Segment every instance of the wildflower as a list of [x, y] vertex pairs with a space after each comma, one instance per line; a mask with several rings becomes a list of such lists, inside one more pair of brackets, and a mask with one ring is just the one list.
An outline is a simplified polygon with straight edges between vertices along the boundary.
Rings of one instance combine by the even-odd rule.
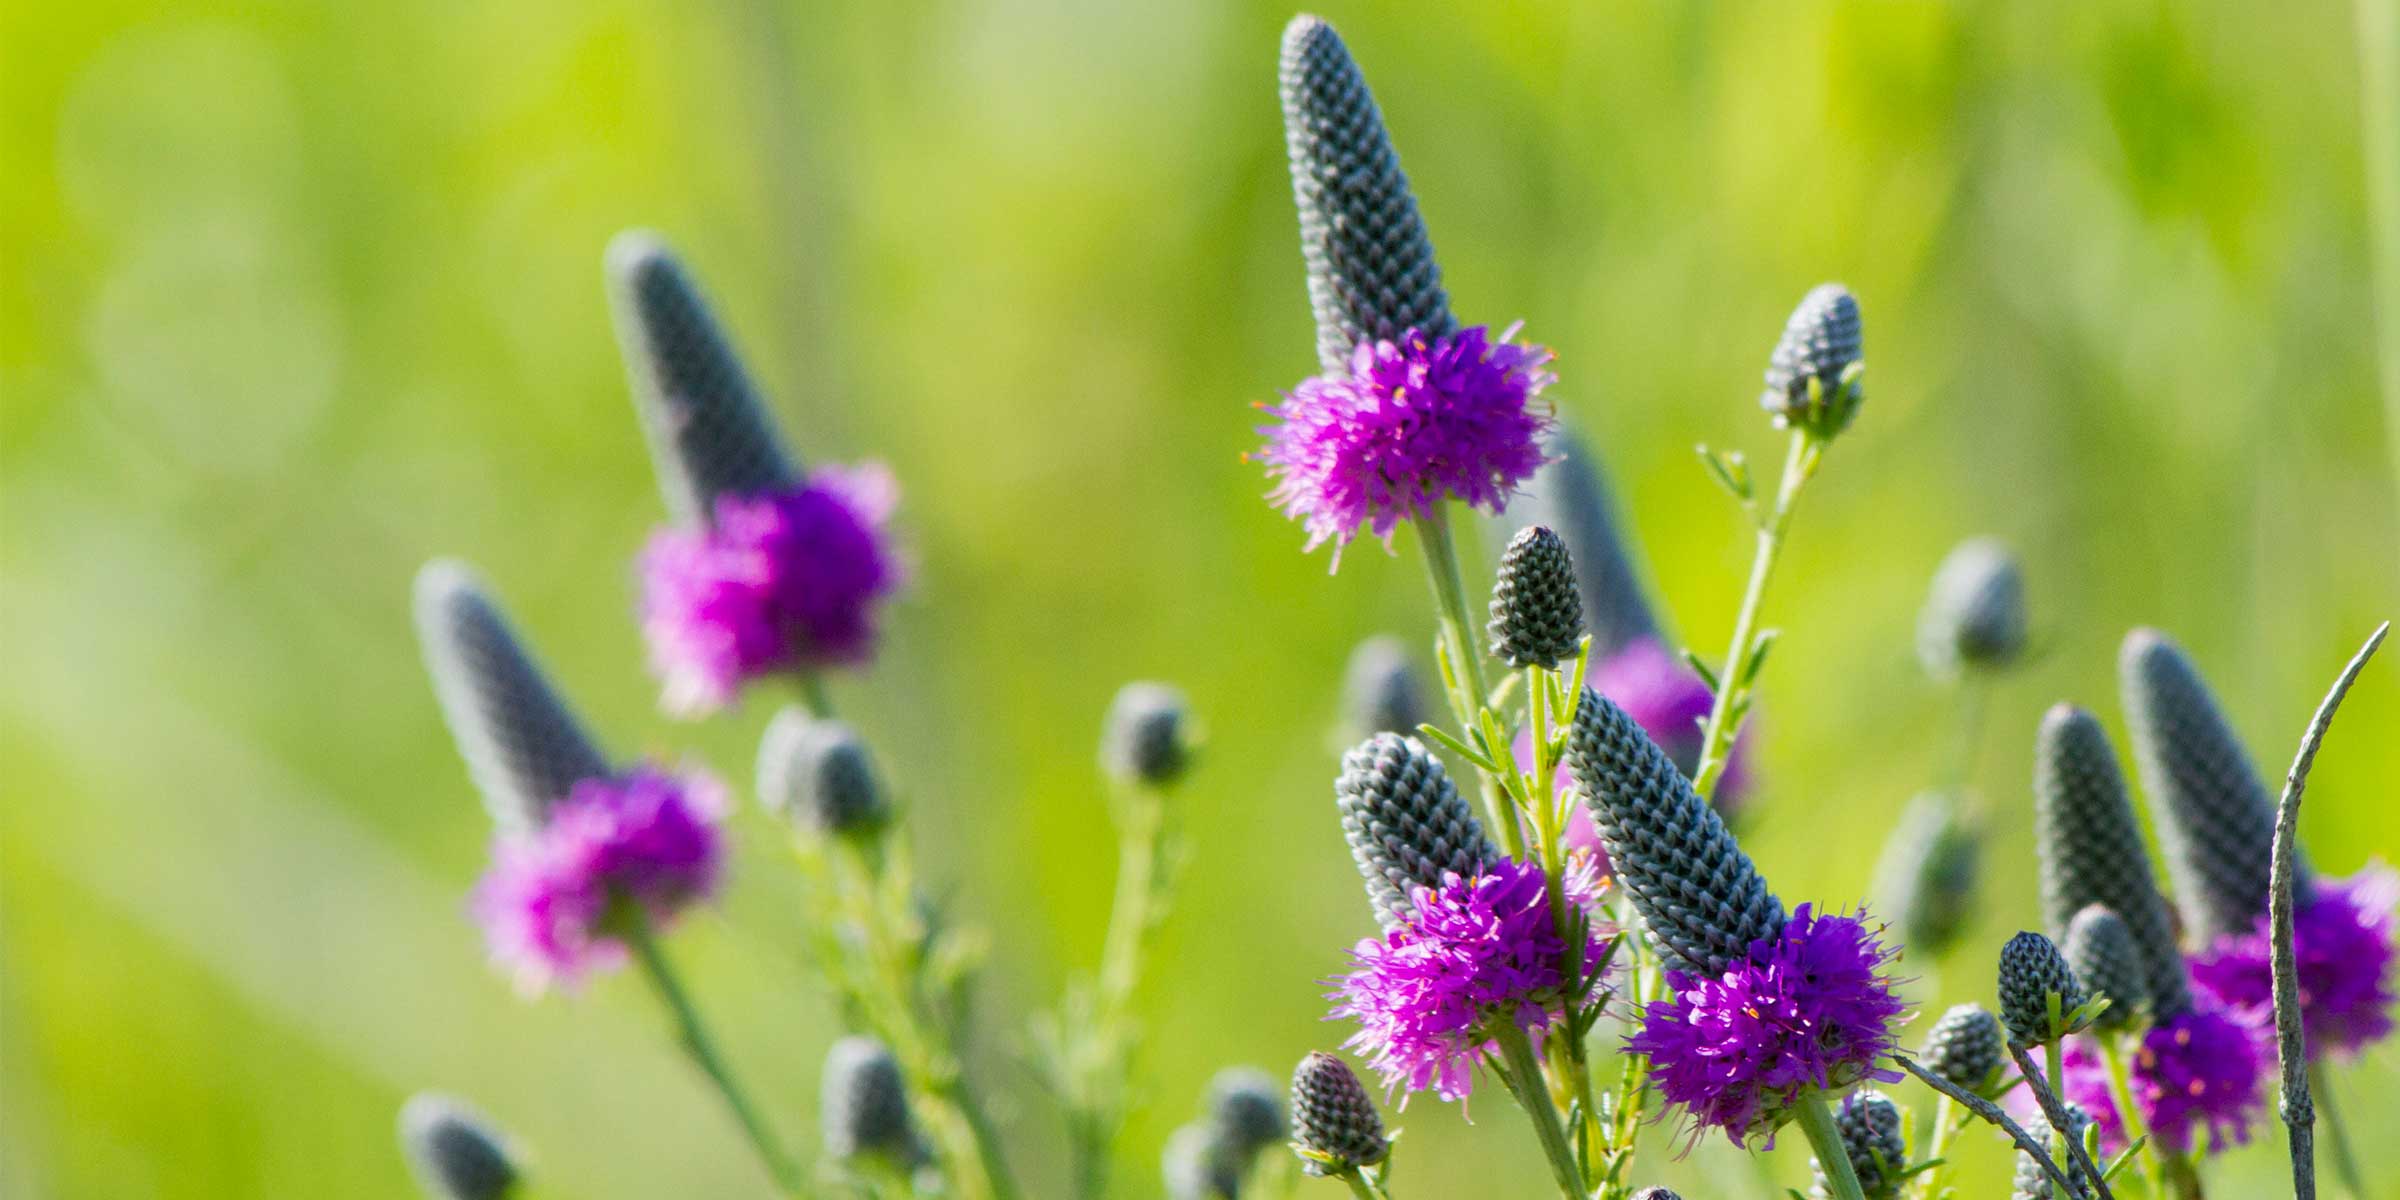
[[[2247, 1141], [2251, 1123], [2261, 1106], [2261, 1050], [2257, 1031], [2208, 1003], [2158, 1019], [2141, 1037], [2127, 1066], [2129, 1092], [2152, 1138], [2169, 1150], [2181, 1152], [2197, 1148], [2204, 1132], [2218, 1149]], [[2068, 1039], [2062, 1059], [2063, 1095], [2090, 1113], [2100, 1128], [2103, 1148], [2113, 1153], [2125, 1144], [2124, 1125], [2110, 1094], [2106, 1062], [2087, 1036]]]
[[1493, 655], [1513, 667], [1557, 668], [1581, 655], [1582, 607], [1571, 559], [1559, 535], [1545, 526], [1528, 526], [1512, 538], [1499, 567], [1490, 606], [1489, 632]]
[[1380, 732], [1346, 753], [1335, 788], [1345, 838], [1361, 872], [1378, 922], [1388, 932], [1408, 922], [1416, 896], [1423, 890], [1441, 887], [1450, 876], [1474, 876], [1500, 856], [1437, 757], [1419, 740]]
[[[1842, 1146], [1867, 1200], [1890, 1200], [1898, 1195], [1903, 1181], [1901, 1172], [1906, 1165], [1906, 1148], [1899, 1108], [1884, 1094], [1866, 1089], [1845, 1098], [1836, 1116], [1836, 1127]], [[1812, 1159], [1813, 1197], [1830, 1197], [1833, 1188], [1821, 1164]]]
[[1180, 691], [1164, 684], [1139, 682], [1124, 686], [1113, 700], [1104, 724], [1100, 756], [1104, 771], [1121, 782], [1164, 786], [1179, 778], [1191, 761], [1192, 743], [1188, 705]]
[[620, 776], [585, 779], [552, 808], [543, 827], [529, 832], [504, 832], [495, 844], [493, 864], [476, 889], [472, 907], [484, 927], [494, 960], [513, 966], [523, 988], [535, 992], [554, 982], [571, 986], [590, 970], [611, 968], [624, 960], [629, 922], [669, 925], [686, 908], [714, 895], [726, 851], [717, 824], [725, 810], [722, 786], [705, 773], [674, 774], [646, 764]]
[[[1636, 640], [1591, 668], [1588, 684], [1627, 714], [1653, 742], [1665, 751], [1674, 767], [1687, 778], [1697, 767], [1702, 747], [1702, 725], [1711, 710], [1714, 696], [1703, 681], [1653, 637]], [[1739, 814], [1750, 785], [1749, 736], [1746, 730], [1737, 737], [1711, 803], [1720, 815], [1729, 819]], [[1589, 809], [1580, 803], [1572, 809], [1562, 845], [1592, 853], [1605, 871], [1608, 859]], [[1567, 764], [1562, 762], [1556, 784], [1562, 791], [1574, 783]], [[1519, 760], [1530, 757], [1530, 739], [1520, 741]]]
[[1987, 1096], [2007, 1060], [2000, 1021], [1992, 1012], [1972, 1003], [1951, 1007], [1934, 1025], [1917, 1055], [1920, 1064], [1934, 1075], [1965, 1090]]
[[1807, 429], [1820, 438], [1830, 438], [1846, 427], [1864, 400], [1858, 372], [1863, 369], [1862, 326], [1858, 304], [1850, 292], [1838, 283], [1824, 283], [1811, 290], [1793, 311], [1771, 355], [1760, 402], [1781, 427]]
[[1953, 678], [1965, 670], [1998, 670], [2012, 664], [2022, 652], [2028, 635], [2022, 572], [2015, 555], [1995, 539], [1977, 538], [1962, 543], [1945, 558], [1936, 572], [1919, 621], [1919, 654], [1926, 667], [1937, 677]]
[[927, 1155], [913, 1121], [901, 1066], [889, 1047], [869, 1036], [848, 1036], [829, 1047], [821, 1079], [820, 1123], [825, 1153], [840, 1161], [876, 1156], [901, 1167], [913, 1166]]
[[1421, 685], [1403, 645], [1394, 637], [1378, 636], [1363, 640], [1354, 651], [1346, 671], [1344, 692], [1345, 740], [1353, 740], [1381, 732], [1411, 734], [1424, 722], [1426, 712]]
[[1287, 1124], [1278, 1087], [1272, 1077], [1255, 1067], [1232, 1067], [1220, 1071], [1210, 1082], [1206, 1107], [1208, 1119], [1220, 1140], [1249, 1154], [1287, 1137]]
[[815, 835], [871, 835], [891, 818], [890, 804], [864, 739], [847, 722], [815, 717], [796, 705], [779, 712], [762, 737], [757, 768], [757, 785], [762, 802], [776, 815]]
[[1294, 1141], [1303, 1153], [1303, 1171], [1311, 1175], [1327, 1176], [1381, 1163], [1390, 1151], [1381, 1120], [1361, 1082], [1344, 1061], [1326, 1052], [1311, 1052], [1295, 1069], [1291, 1087], [1291, 1119]]
[[[2055, 1184], [2041, 1163], [2030, 1154], [2021, 1150], [2016, 1154], [2012, 1185], [2012, 1200], [2053, 1200]], [[2068, 1103], [2066, 1107], [2070, 1136], [2080, 1140], [2094, 1123], [2090, 1114], [2079, 1105]], [[2027, 1117], [2023, 1125], [2030, 1136], [2047, 1146], [2051, 1140], [2051, 1128], [2043, 1114], [2037, 1111]], [[2071, 1154], [2055, 1160], [2070, 1180], [2082, 1187], [2086, 1182], [2079, 1165]]]
[[1220, 1071], [1210, 1084], [1205, 1117], [1178, 1129], [1171, 1135], [1162, 1155], [1162, 1174], [1169, 1200], [1232, 1200], [1237, 1197], [1259, 1151], [1285, 1137], [1286, 1127], [1281, 1102], [1272, 1078], [1254, 1068], [1236, 1067]]
[[516, 1190], [520, 1175], [506, 1140], [470, 1107], [457, 1099], [432, 1093], [420, 1093], [409, 1098], [400, 1111], [399, 1124], [401, 1147], [422, 1190], [433, 1200], [504, 1200]]
[[2094, 1018], [2097, 1028], [2113, 1032], [2139, 1023], [2151, 1005], [2138, 951], [2124, 922], [2112, 909], [2094, 904], [2081, 909], [2070, 924], [2063, 949], [2069, 968], [2090, 994], [2106, 997], [2111, 1003]]
[[[2400, 902], [2400, 875], [2378, 862], [2347, 879], [2318, 879], [2311, 898], [2295, 912], [2293, 942], [2303, 1027], [2309, 1058], [2351, 1058], [2392, 1032], [2395, 996], [2395, 904]], [[2220, 936], [2193, 959], [2193, 977], [2199, 990], [2269, 1037], [2273, 1028], [2271, 936], [2268, 918], [2262, 914], [2250, 932]]]
[[[1355, 1019], [1361, 1028], [1345, 1043], [1381, 1074], [1388, 1089], [1434, 1090], [1445, 1100], [1462, 1100], [1471, 1093], [1474, 1067], [1507, 1025], [1538, 1037], [1565, 1021], [1572, 1001], [1566, 946], [1549, 902], [1547, 882], [1540, 865], [1502, 857], [1472, 875], [1447, 874], [1438, 888], [1418, 887], [1404, 923], [1382, 937], [1361, 940], [1351, 953], [1356, 968], [1338, 982], [1333, 1016]], [[1598, 881], [1587, 869], [1564, 877], [1565, 898], [1585, 914], [1597, 898]], [[1606, 943], [1595, 926], [1587, 925], [1580, 959], [1587, 968], [1599, 962]]]
[[2188, 970], [2174, 940], [2168, 907], [2155, 882], [2145, 844], [2114, 752], [2098, 720], [2086, 711], [2062, 703], [2047, 712], [2037, 735], [2035, 786], [2036, 836], [2045, 919], [2050, 928], [2064, 932], [2085, 905], [2100, 904], [2114, 910], [2124, 922], [2140, 958], [2153, 1012], [2165, 1017], [2189, 1006]]
[[1599, 457], [1564, 425], [1554, 426], [1545, 445], [1551, 460], [1539, 470], [1509, 510], [1512, 516], [1554, 529], [1571, 552], [1577, 588], [1584, 604], [1584, 624], [1591, 634], [1595, 661], [1606, 661], [1639, 640], [1657, 641], [1659, 629], [1634, 565], [1638, 555], [1629, 529], [1621, 527]]
[[[2084, 991], [2055, 944], [2039, 933], [2020, 931], [2005, 944], [1999, 956], [1998, 989], [2001, 1016], [2015, 1045], [2030, 1047], [2045, 1045], [2079, 1029], [2072, 1016], [2086, 1002]], [[2058, 1015], [2054, 1022], [2051, 1014], [2053, 1002]]]
[[1971, 916], [1982, 850], [1981, 829], [1962, 813], [1950, 793], [1935, 791], [1922, 794], [1910, 803], [1887, 841], [1876, 872], [1875, 893], [1881, 910], [1895, 914], [1902, 944], [1912, 950], [1938, 957], [1953, 943]]

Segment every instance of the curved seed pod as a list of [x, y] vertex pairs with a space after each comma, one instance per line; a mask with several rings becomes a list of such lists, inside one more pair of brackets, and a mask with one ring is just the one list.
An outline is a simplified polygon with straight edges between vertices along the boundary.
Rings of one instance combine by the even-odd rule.
[[2148, 990], [2139, 952], [2123, 919], [2113, 910], [2101, 905], [2088, 905], [2077, 913], [2069, 927], [2063, 951], [2070, 968], [2089, 993], [2107, 996], [2111, 1004], [2096, 1017], [2095, 1024], [2103, 1030], [2120, 1030], [2138, 1023], [2149, 1006]]
[[1418, 739], [1380, 732], [1346, 754], [1334, 788], [1344, 834], [1364, 879], [1377, 919], [1387, 931], [1401, 927], [1411, 914], [1411, 894], [1415, 888], [1439, 888], [1445, 871], [1470, 877], [1500, 857], [1439, 760]]
[[2080, 909], [2094, 903], [2114, 909], [2125, 923], [2141, 959], [2155, 1018], [2173, 1016], [2191, 1005], [2185, 964], [2175, 943], [2169, 911], [2156, 882], [2115, 754], [2097, 720], [2089, 712], [2061, 703], [2047, 712], [2037, 737], [2035, 783], [2036, 837], [2046, 924], [2063, 933]]
[[[1836, 1116], [1836, 1130], [1866, 1200], [1890, 1200], [1898, 1195], [1902, 1181], [1900, 1173], [1906, 1165], [1906, 1148], [1900, 1111], [1893, 1101], [1879, 1092], [1866, 1089], [1844, 1099]], [[1821, 1166], [1812, 1158], [1813, 1197], [1830, 1197], [1834, 1192]]]
[[1552, 529], [1536, 525], [1521, 530], [1508, 545], [1499, 567], [1490, 604], [1489, 632], [1493, 656], [1517, 668], [1532, 666], [1554, 669], [1577, 656], [1583, 634], [1582, 609], [1572, 562], [1564, 543]]
[[1345, 371], [1353, 349], [1362, 341], [1400, 339], [1410, 328], [1436, 339], [1456, 329], [1426, 229], [1366, 80], [1335, 29], [1319, 18], [1303, 15], [1290, 22], [1283, 35], [1279, 76], [1289, 158], [1311, 304], [1317, 320], [1319, 361], [1328, 374]]
[[550, 806], [567, 795], [578, 781], [609, 775], [607, 763], [471, 569], [456, 561], [436, 560], [419, 570], [414, 589], [415, 618], [424, 660], [447, 725], [493, 820], [504, 830], [519, 831], [539, 827]]
[[708, 524], [718, 496], [755, 494], [790, 487], [799, 476], [796, 462], [784, 447], [758, 391], [700, 291], [676, 255], [653, 233], [636, 229], [619, 234], [608, 247], [604, 262], [611, 306], [636, 405], [669, 513], [687, 527]]
[[[2074, 1031], [2067, 1016], [2085, 1003], [2084, 990], [2055, 944], [2041, 933], [2021, 930], [2005, 944], [1998, 958], [1998, 990], [2001, 1017], [2015, 1044], [2029, 1047], [2046, 1045]], [[2049, 1016], [2050, 996], [2058, 997], [2059, 1022], [2055, 1027]]]
[[915, 1129], [901, 1067], [889, 1048], [872, 1037], [852, 1036], [839, 1040], [829, 1049], [823, 1070], [820, 1114], [822, 1139], [826, 1153], [839, 1161], [878, 1154], [901, 1166], [913, 1165], [922, 1158], [923, 1147]]
[[1595, 662], [1609, 658], [1634, 641], [1659, 637], [1659, 628], [1634, 565], [1639, 555], [1628, 529], [1621, 526], [1600, 459], [1576, 435], [1561, 426], [1553, 431], [1546, 446], [1554, 458], [1538, 471], [1511, 508], [1533, 524], [1552, 527], [1570, 550], [1578, 589], [1584, 605], [1584, 623], [1592, 637]]
[[1304, 1157], [1303, 1170], [1310, 1175], [1325, 1176], [1382, 1162], [1390, 1151], [1380, 1118], [1363, 1084], [1343, 1060], [1323, 1052], [1312, 1052], [1300, 1062], [1293, 1076], [1291, 1092], [1292, 1135], [1299, 1148], [1327, 1156], [1330, 1162]]
[[[2015, 1157], [2012, 1200], [2051, 1200], [2057, 1188], [2040, 1163], [2030, 1155], [2020, 1150]], [[2092, 1124], [2089, 1114], [2079, 1106], [2069, 1103], [2067, 1109], [2072, 1136], [2081, 1139]], [[2023, 1122], [2026, 1133], [2048, 1145], [2052, 1128], [2038, 1111]], [[2071, 1155], [2061, 1155], [2058, 1162], [2069, 1178], [2079, 1186], [2085, 1186], [2084, 1174]]]
[[1821, 437], [1829, 437], [1846, 427], [1863, 401], [1863, 389], [1850, 370], [1863, 359], [1863, 327], [1857, 301], [1847, 288], [1837, 283], [1824, 283], [1811, 290], [1794, 309], [1770, 357], [1761, 403], [1781, 427], [1811, 429]]
[[403, 1152], [422, 1191], [433, 1200], [503, 1200], [515, 1191], [520, 1177], [505, 1139], [464, 1101], [433, 1093], [420, 1093], [411, 1097], [400, 1110], [399, 1134]]
[[1422, 688], [1404, 646], [1395, 637], [1376, 636], [1361, 642], [1352, 655], [1345, 676], [1344, 709], [1348, 738], [1357, 739], [1381, 732], [1409, 734], [1427, 719]]
[[816, 718], [797, 705], [780, 711], [763, 735], [757, 767], [757, 783], [762, 801], [774, 814], [820, 836], [873, 832], [889, 819], [890, 807], [866, 742], [850, 724], [837, 720]]
[[1100, 754], [1103, 771], [1120, 782], [1162, 786], [1176, 781], [1188, 767], [1192, 756], [1189, 706], [1182, 693], [1171, 686], [1150, 681], [1126, 684], [1115, 697], [1105, 719]]
[[1567, 759], [1618, 877], [1669, 969], [1713, 977], [1748, 957], [1751, 942], [1779, 937], [1787, 919], [1783, 907], [1711, 806], [1699, 797], [1669, 756], [1621, 709], [1588, 686], [1581, 695], [1568, 741]]
[[[2120, 656], [2120, 681], [2133, 750], [2186, 933], [2196, 945], [2205, 946], [2224, 934], [2248, 934], [2267, 910], [2275, 802], [2193, 662], [2170, 638], [2155, 629], [2136, 629], [2124, 640]], [[2304, 865], [2295, 875], [2295, 898], [2305, 905], [2311, 889]]]
[[1979, 1095], [1988, 1095], [2007, 1060], [2000, 1021], [1992, 1012], [1972, 1003], [1953, 1006], [1935, 1023], [1917, 1057], [1927, 1070], [1945, 1081]]
[[1994, 538], [1974, 538], [1959, 544], [1944, 560], [1935, 574], [1919, 622], [1919, 653], [1927, 669], [1937, 677], [1950, 678], [1967, 669], [1996, 671], [2013, 663], [2023, 650], [2028, 633], [2022, 572], [2015, 554]]

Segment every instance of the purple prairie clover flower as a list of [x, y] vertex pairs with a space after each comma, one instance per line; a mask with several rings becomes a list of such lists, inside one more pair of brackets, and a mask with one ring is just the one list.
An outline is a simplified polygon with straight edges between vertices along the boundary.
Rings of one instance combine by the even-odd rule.
[[1674, 996], [1650, 1006], [1625, 1048], [1648, 1056], [1663, 1097], [1690, 1113], [1695, 1134], [1714, 1127], [1740, 1146], [1763, 1134], [1767, 1147], [1805, 1089], [1842, 1089], [1868, 1079], [1896, 1083], [1902, 1074], [1882, 1064], [1895, 1047], [1903, 1004], [1883, 968], [1893, 955], [1861, 918], [1818, 913], [1803, 904], [1790, 917], [1780, 937], [1753, 942], [1747, 959], [1715, 978], [1666, 971]]
[[719, 496], [707, 527], [664, 527], [653, 535], [640, 560], [642, 620], [655, 668], [666, 682], [666, 705], [677, 712], [705, 711], [727, 705], [747, 681], [770, 674], [863, 662], [874, 649], [877, 607], [897, 586], [903, 572], [884, 527], [898, 495], [890, 473], [877, 463], [853, 468], [818, 468], [798, 487], [768, 493]]
[[1334, 560], [1363, 527], [1388, 543], [1400, 522], [1430, 517], [1444, 500], [1455, 498], [1496, 514], [1545, 461], [1541, 440], [1552, 419], [1535, 397], [1556, 377], [1545, 368], [1552, 356], [1548, 348], [1515, 342], [1514, 324], [1494, 340], [1482, 325], [1434, 338], [1410, 329], [1398, 340], [1361, 341], [1344, 372], [1331, 372], [1305, 380], [1278, 405], [1263, 407], [1278, 423], [1259, 430], [1267, 442], [1258, 454], [1274, 483], [1268, 498], [1285, 514], [1301, 521], [1309, 533], [1308, 550], [1334, 540]]
[[[1502, 858], [1470, 878], [1447, 872], [1441, 888], [1417, 888], [1408, 920], [1382, 937], [1361, 940], [1351, 952], [1355, 969], [1338, 981], [1331, 1017], [1356, 1019], [1361, 1028], [1344, 1043], [1380, 1073], [1389, 1092], [1434, 1090], [1444, 1100], [1463, 1100], [1472, 1092], [1474, 1068], [1504, 1021], [1538, 1038], [1566, 1018], [1566, 950], [1549, 903], [1546, 877], [1538, 864]], [[1600, 883], [1589, 867], [1566, 872], [1563, 882], [1567, 899], [1589, 915], [1597, 910]], [[1582, 960], [1588, 970], [1606, 949], [1605, 932], [1596, 920], [1590, 923]]]
[[473, 894], [472, 909], [484, 927], [493, 960], [513, 968], [522, 989], [535, 994], [554, 983], [572, 986], [591, 970], [617, 967], [626, 957], [621, 921], [645, 920], [662, 925], [672, 922], [682, 910], [715, 894], [726, 852], [719, 824], [726, 807], [723, 785], [702, 771], [677, 774], [646, 764], [620, 776], [585, 779], [551, 809], [543, 825], [531, 831], [503, 834], [495, 845], [493, 863]]
[[[2392, 1032], [2395, 997], [2395, 905], [2400, 903], [2400, 874], [2377, 862], [2348, 879], [2316, 879], [2312, 897], [2294, 914], [2294, 945], [2303, 1025], [2309, 1057], [2351, 1058]], [[2193, 959], [2193, 979], [2199, 991], [2260, 1032], [2265, 1045], [2271, 1045], [2274, 1028], [2269, 920], [2263, 914], [2252, 932], [2222, 935]]]
[[[2197, 1134], [2206, 1131], [2217, 1148], [2247, 1142], [2251, 1123], [2263, 1102], [2261, 1085], [2264, 1075], [2258, 1030], [2205, 1003], [2164, 1019], [2144, 1032], [2127, 1065], [2128, 1090], [2151, 1136], [2163, 1147], [2179, 1153], [2194, 1148]], [[2126, 1144], [2124, 1125], [2111, 1097], [2106, 1061], [2088, 1035], [2068, 1038], [2062, 1058], [2063, 1096], [2090, 1113], [2100, 1129], [2103, 1149], [2113, 1154]]]

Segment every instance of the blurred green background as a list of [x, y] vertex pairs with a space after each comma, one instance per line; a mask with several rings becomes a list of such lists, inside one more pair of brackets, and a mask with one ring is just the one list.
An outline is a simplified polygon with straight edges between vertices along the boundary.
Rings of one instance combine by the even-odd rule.
[[[913, 798], [931, 870], [993, 938], [984, 1077], [1036, 1178], [1051, 1179], [1057, 1127], [1018, 1057], [1024, 1017], [1095, 959], [1114, 860], [1091, 755], [1100, 710], [1121, 680], [1157, 676], [1187, 687], [1212, 732], [1204, 773], [1184, 794], [1194, 865], [1150, 978], [1147, 1105], [1131, 1130], [1125, 1196], [1152, 1195], [1154, 1150], [1220, 1063], [1288, 1064], [1332, 1042], [1317, 984], [1370, 925], [1328, 801], [1338, 668], [1362, 635], [1430, 629], [1418, 564], [1362, 547], [1335, 576], [1262, 501], [1250, 409], [1313, 367], [1273, 79], [1283, 7], [1237, 4], [131, 3], [0, 7], [0, 392], [2, 396], [0, 1188], [19, 1196], [407, 1195], [390, 1128], [401, 1096], [428, 1085], [472, 1096], [538, 1149], [548, 1196], [757, 1195], [763, 1184], [630, 978], [527, 1005], [487, 968], [461, 902], [484, 857], [486, 827], [420, 675], [406, 604], [411, 572], [435, 553], [478, 562], [595, 723], [622, 751], [694, 752], [743, 780], [765, 703], [701, 727], [661, 719], [631, 623], [630, 554], [660, 514], [602, 305], [600, 249], [623, 226], [661, 228], [705, 279], [807, 456], [891, 462], [919, 572], [877, 670], [838, 685]], [[2325, 683], [2374, 621], [2400, 611], [2400, 526], [2375, 383], [2354, 27], [2348, 8], [2214, 3], [1331, 6], [1394, 126], [1464, 317], [1526, 327], [1560, 352], [1561, 407], [1605, 449], [1679, 632], [1714, 652], [1730, 623], [1748, 538], [1689, 453], [1697, 440], [1777, 458], [1753, 396], [1789, 304], [1829, 276], [1863, 297], [1873, 366], [1868, 407], [1810, 493], [1768, 617], [1787, 631], [1767, 678], [1755, 854], [1785, 896], [1855, 903], [1892, 818], [1932, 771], [1948, 705], [1913, 664], [1913, 614], [1935, 562], [1962, 535], [1994, 532], [2025, 552], [2043, 654], [2001, 687], [1977, 776], [2004, 815], [1972, 951], [1942, 970], [1945, 1003], [1987, 991], [1985, 948], [2036, 917], [2026, 812], [2032, 726], [2062, 696], [2116, 718], [2114, 646], [2131, 624], [2165, 625], [2202, 659], [2266, 769], [2279, 771]], [[791, 1140], [808, 1147], [828, 1010], [799, 965], [794, 891], [774, 829], [752, 808], [731, 896], [676, 937], [706, 1006]], [[2304, 826], [2319, 866], [2339, 872], [2400, 848], [2400, 655], [2362, 683], [2320, 766]], [[1541, 1177], [1526, 1130], [1493, 1088], [1468, 1126], [1430, 1097], [1405, 1113], [1404, 1195], [1535, 1194]], [[2354, 1131], [2400, 1123], [2388, 1045], [2337, 1088]], [[1716, 1145], [1650, 1168], [1693, 1194], [1744, 1194], [1749, 1170]], [[2228, 1196], [2282, 1177], [2279, 1132], [2225, 1164]], [[1995, 1195], [2001, 1154], [1975, 1136], [1969, 1195]], [[2400, 1146], [2367, 1137], [2369, 1174], [2400, 1190]], [[1805, 1187], [1796, 1136], [1769, 1166]]]

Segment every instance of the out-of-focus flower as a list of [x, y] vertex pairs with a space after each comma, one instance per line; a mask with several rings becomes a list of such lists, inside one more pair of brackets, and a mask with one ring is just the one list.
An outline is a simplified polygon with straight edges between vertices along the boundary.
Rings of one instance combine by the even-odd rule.
[[[2303, 1026], [2309, 1058], [2351, 1058], [2392, 1032], [2395, 997], [2395, 905], [2400, 902], [2400, 876], [2379, 862], [2346, 879], [2317, 879], [2312, 898], [2294, 914], [2294, 949]], [[2262, 915], [2252, 932], [2222, 936], [2193, 958], [2193, 978], [2199, 990], [2271, 1039], [2273, 1027], [2271, 936], [2268, 918]]]

